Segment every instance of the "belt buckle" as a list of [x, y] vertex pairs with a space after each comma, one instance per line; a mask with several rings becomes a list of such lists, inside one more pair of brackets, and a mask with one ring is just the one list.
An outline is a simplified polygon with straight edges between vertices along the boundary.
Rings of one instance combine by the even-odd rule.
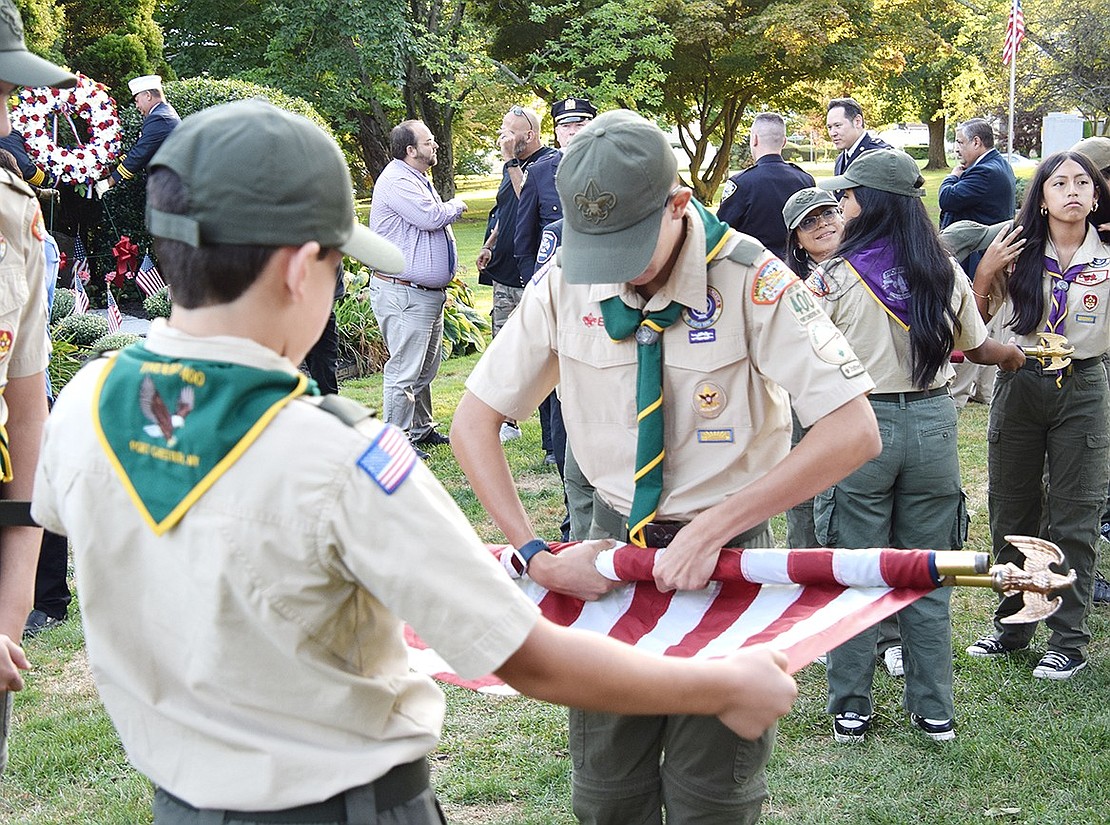
[[679, 531], [687, 524], [683, 522], [661, 521], [654, 521], [646, 524], [643, 529], [646, 546], [653, 548], [665, 548], [672, 542]]

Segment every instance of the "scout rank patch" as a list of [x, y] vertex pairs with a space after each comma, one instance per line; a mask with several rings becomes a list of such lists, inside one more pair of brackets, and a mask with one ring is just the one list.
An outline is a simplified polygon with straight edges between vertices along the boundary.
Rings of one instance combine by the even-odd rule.
[[757, 304], [766, 305], [776, 303], [788, 287], [798, 279], [797, 275], [778, 259], [771, 257], [762, 264], [753, 283], [752, 290], [752, 301]]
[[0, 363], [4, 363], [10, 357], [14, 340], [14, 330], [9, 324], [0, 324]]
[[696, 414], [704, 418], [712, 419], [718, 417], [723, 410], [727, 401], [727, 395], [720, 385], [710, 382], [702, 382], [696, 389], [693, 398], [693, 407]]

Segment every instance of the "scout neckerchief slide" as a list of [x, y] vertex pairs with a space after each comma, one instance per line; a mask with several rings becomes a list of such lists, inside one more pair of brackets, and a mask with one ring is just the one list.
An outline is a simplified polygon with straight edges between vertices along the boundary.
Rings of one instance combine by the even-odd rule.
[[[663, 359], [661, 337], [664, 330], [676, 321], [684, 306], [673, 301], [666, 308], [646, 314], [624, 303], [618, 295], [600, 302], [607, 332], [613, 341], [621, 341], [635, 334], [637, 346], [637, 444], [633, 500], [628, 521], [630, 542], [641, 547], [647, 547], [643, 528], [654, 519], [663, 487], [664, 435], [662, 375]], [[698, 203], [691, 200], [704, 225], [706, 237], [706, 261], [711, 261], [718, 254], [733, 231]]]
[[287, 403], [304, 393], [318, 394], [315, 384], [302, 374], [258, 369], [225, 362], [181, 360], [154, 354], [138, 342], [117, 354], [101, 375], [93, 397], [93, 423], [102, 447], [136, 507], [157, 536], [172, 528], [209, 487], [239, 458]]

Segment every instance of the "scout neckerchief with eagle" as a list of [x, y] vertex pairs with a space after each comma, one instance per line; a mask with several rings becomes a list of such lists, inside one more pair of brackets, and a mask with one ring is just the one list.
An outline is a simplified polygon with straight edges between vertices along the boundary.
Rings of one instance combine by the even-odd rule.
[[92, 409], [94, 429], [113, 467], [141, 515], [157, 536], [173, 527], [213, 483], [238, 460], [285, 405], [302, 394], [319, 394], [315, 384], [302, 374], [254, 368], [226, 362], [170, 358], [150, 352], [141, 342], [119, 352], [104, 370], [94, 391]]
[[903, 330], [908, 331], [910, 324], [910, 291], [904, 275], [904, 268], [896, 264], [894, 247], [887, 242], [881, 241], [873, 245], [857, 250], [844, 258], [850, 270], [857, 275], [873, 297]]
[[[637, 442], [634, 495], [628, 522], [630, 542], [645, 548], [644, 527], [654, 519], [663, 488], [664, 431], [662, 385], [662, 332], [678, 318], [683, 306], [675, 301], [661, 310], [647, 314], [624, 303], [618, 295], [600, 302], [606, 330], [615, 342], [635, 335], [638, 359], [636, 398], [638, 415]], [[727, 238], [734, 234], [733, 230], [710, 213], [695, 200], [690, 200], [704, 225], [706, 237], [706, 262], [712, 261], [724, 246]]]

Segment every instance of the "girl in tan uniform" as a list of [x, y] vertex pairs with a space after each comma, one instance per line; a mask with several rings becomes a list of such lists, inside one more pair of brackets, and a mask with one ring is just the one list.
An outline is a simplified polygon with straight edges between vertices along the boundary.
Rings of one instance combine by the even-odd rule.
[[[950, 351], [957, 346], [972, 361], [1017, 370], [1026, 360], [1020, 349], [991, 340], [976, 309], [969, 283], [957, 265], [943, 250], [922, 203], [923, 182], [915, 160], [894, 149], [864, 152], [843, 175], [820, 183], [821, 189], [844, 190], [841, 205], [847, 226], [836, 256], [814, 271], [807, 282], [834, 323], [842, 331], [877, 385], [869, 398], [882, 435], [883, 453], [815, 499], [816, 534], [827, 546], [959, 549], [967, 533], [956, 442], [957, 413], [947, 386], [951, 378]], [[954, 738], [949, 591], [940, 588], [902, 609], [898, 615], [906, 680], [904, 702], [912, 724], [936, 742]], [[828, 654], [829, 712], [834, 714], [834, 736], [839, 743], [858, 743], [871, 726], [873, 715], [871, 692], [878, 629], [874, 626]]]
[[[1037, 346], [1043, 332], [1062, 334], [1074, 348], [1068, 368], [1056, 371], [1031, 358], [1017, 374], [998, 378], [988, 428], [989, 509], [994, 553], [999, 563], [1020, 562], [1020, 555], [1004, 538], [1009, 534], [1039, 535], [1044, 500], [1048, 539], [1059, 545], [1078, 578], [1073, 588], [1061, 591], [1062, 606], [1045, 622], [1050, 632], [1047, 650], [1032, 672], [1037, 679], [1066, 680], [1086, 665], [1090, 631], [1087, 624], [1096, 560], [1095, 548], [1107, 482], [1107, 462], [1110, 451], [1107, 411], [1110, 401], [1105, 362], [1110, 340], [1107, 306], [1110, 302], [1110, 246], [1097, 230], [1110, 219], [1110, 189], [1089, 157], [1069, 150], [1045, 158], [1032, 179], [1015, 228], [996, 237], [977, 270], [973, 288], [978, 306], [985, 319], [1001, 310], [1004, 323], [1024, 346]], [[1003, 624], [1001, 620], [1022, 608], [1021, 598], [1003, 598], [995, 612], [995, 630], [966, 649], [971, 656], [994, 659], [1029, 646], [1037, 624]], [[1041, 478], [1047, 465], [1047, 496]]]

